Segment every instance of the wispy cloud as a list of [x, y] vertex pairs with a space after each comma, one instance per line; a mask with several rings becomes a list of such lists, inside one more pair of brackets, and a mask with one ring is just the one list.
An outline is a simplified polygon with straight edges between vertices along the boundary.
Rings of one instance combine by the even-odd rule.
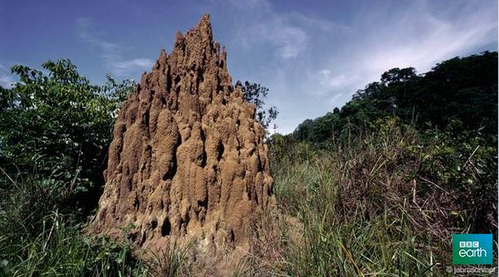
[[295, 58], [302, 52], [307, 48], [308, 39], [305, 33], [302, 29], [295, 27], [280, 26], [272, 31], [274, 31], [270, 39], [276, 46], [278, 50], [279, 56], [285, 59]]
[[470, 1], [460, 6], [460, 9], [448, 7], [448, 14], [439, 14], [431, 7], [429, 2], [421, 1], [408, 8], [407, 12], [398, 14], [389, 19], [387, 23], [399, 23], [394, 25], [385, 24], [391, 28], [380, 37], [376, 38], [372, 36], [366, 39], [373, 43], [373, 47], [366, 53], [364, 67], [380, 70], [386, 69], [396, 66], [414, 66], [423, 71], [429, 70], [435, 63], [449, 57], [497, 40], [497, 16], [496, 9], [491, 9], [485, 5], [477, 5], [477, 1]]
[[6, 67], [1, 64], [0, 65], [0, 86], [4, 87], [5, 88], [10, 88], [14, 86], [15, 81], [12, 76], [8, 71]]
[[456, 5], [447, 7], [446, 12], [437, 12], [430, 1], [418, 1], [404, 7], [398, 7], [399, 10], [389, 15], [380, 10], [371, 10], [361, 11], [357, 21], [351, 22], [355, 30], [349, 37], [351, 45], [340, 46], [338, 54], [332, 53], [326, 57], [329, 64], [318, 70], [313, 67], [309, 68], [309, 80], [320, 93], [329, 95], [331, 105], [336, 106], [342, 105], [345, 99], [337, 95], [349, 95], [370, 82], [376, 81], [383, 72], [394, 67], [414, 67], [421, 73], [429, 70], [438, 62], [458, 55], [469, 54], [483, 46], [497, 41], [497, 7], [493, 9], [474, 1], [456, 3]]
[[[277, 106], [280, 111], [278, 122], [281, 132], [290, 132], [304, 119], [322, 115], [350, 100], [353, 93], [371, 82], [377, 81], [383, 72], [394, 67], [414, 67], [421, 73], [430, 70], [436, 63], [455, 56], [475, 53], [497, 42], [497, 2], [493, 0], [454, 0], [444, 4], [429, 0], [409, 1], [393, 0], [382, 4], [372, 1], [361, 1], [345, 15], [333, 11], [352, 4], [330, 4], [319, 7], [330, 11], [331, 16], [313, 16], [314, 9], [307, 9], [308, 13], [290, 6], [285, 9], [276, 9], [278, 3], [267, 0], [237, 1], [227, 0], [223, 2], [213, 1], [217, 11], [222, 11], [227, 15], [238, 14], [237, 21], [231, 26], [234, 52], [228, 51], [233, 55], [239, 55], [233, 63], [244, 62], [250, 64], [241, 75], [248, 76], [270, 88], [268, 103]], [[243, 56], [252, 56], [251, 61]]]
[[254, 38], [258, 38], [258, 42], [270, 44], [273, 48], [276, 55], [284, 60], [297, 58], [301, 54], [307, 49], [309, 39], [304, 30], [287, 22], [284, 18], [278, 17], [274, 17], [272, 20], [264, 22], [260, 22], [252, 26], [250, 30], [251, 36], [245, 36], [243, 39], [247, 45], [255, 43], [247, 40], [254, 40]]
[[134, 70], [139, 69], [146, 70], [150, 69], [153, 63], [152, 60], [145, 58], [138, 58], [134, 59], [126, 60], [118, 62], [117, 62], [112, 65], [113, 67], [113, 71], [116, 75], [120, 76], [124, 76], [129, 75], [131, 70], [134, 69]]
[[0, 73], [0, 86], [1, 86], [5, 88], [11, 88], [15, 82], [15, 81], [12, 77], [7, 75], [3, 73]]
[[234, 27], [236, 31], [236, 37], [234, 38], [240, 46], [246, 49], [253, 49], [256, 47], [262, 47], [265, 52], [270, 45], [274, 57], [279, 59], [283, 62], [291, 61], [301, 57], [310, 49], [311, 44], [310, 37], [307, 33], [309, 28], [332, 29], [331, 22], [313, 18], [297, 13], [280, 13], [275, 11], [269, 1], [265, 0], [253, 0], [244, 2], [231, 0], [227, 0], [227, 3], [214, 2], [213, 5], [222, 5], [229, 4], [223, 9], [228, 9], [240, 15]]
[[95, 31], [92, 27], [92, 21], [88, 18], [79, 18], [77, 22], [78, 26], [78, 34], [80, 38], [91, 46], [99, 50], [104, 62], [104, 64], [114, 75], [122, 77], [129, 77], [132, 72], [148, 70], [153, 66], [153, 60], [146, 58], [135, 58], [127, 59], [124, 55], [124, 48], [122, 45], [106, 40], [103, 34]]

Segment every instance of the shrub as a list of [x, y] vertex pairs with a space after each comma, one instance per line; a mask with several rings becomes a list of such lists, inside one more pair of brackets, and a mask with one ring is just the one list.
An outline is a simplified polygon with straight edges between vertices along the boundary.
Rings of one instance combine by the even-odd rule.
[[[68, 202], [89, 209], [95, 205], [98, 186], [103, 184], [103, 171], [106, 164], [107, 149], [112, 137], [112, 126], [121, 102], [133, 88], [134, 84], [130, 81], [117, 82], [109, 76], [107, 84], [103, 86], [91, 85], [89, 80], [79, 74], [71, 61], [64, 60], [50, 61], [43, 64], [44, 72], [24, 66], [18, 65], [12, 67], [12, 72], [18, 75], [20, 79], [12, 89], [2, 89], [0, 97], [0, 165], [9, 175], [30, 175], [35, 168], [37, 175], [71, 186], [64, 189], [73, 189], [74, 194], [66, 194]], [[82, 190], [92, 190], [84, 198], [81, 194]], [[79, 197], [74, 197], [76, 193], [80, 193]]]
[[[284, 269], [278, 272], [294, 276], [352, 276], [372, 274], [377, 275], [422, 276], [431, 274], [438, 276], [445, 274], [442, 266], [451, 264], [451, 233], [481, 231], [497, 233], [496, 209], [497, 195], [495, 179], [497, 168], [496, 148], [488, 148], [480, 144], [480, 138], [460, 140], [447, 133], [435, 130], [422, 132], [402, 123], [396, 118], [374, 121], [372, 131], [362, 130], [363, 136], [353, 136], [320, 144], [296, 143], [286, 137], [274, 136], [270, 141], [271, 171], [275, 181], [274, 190], [281, 212], [298, 218], [303, 225], [302, 242], [280, 243], [297, 230], [290, 227], [283, 228], [291, 231], [275, 240], [274, 245], [281, 248], [280, 253], [285, 256]], [[479, 217], [478, 212], [487, 218]]]

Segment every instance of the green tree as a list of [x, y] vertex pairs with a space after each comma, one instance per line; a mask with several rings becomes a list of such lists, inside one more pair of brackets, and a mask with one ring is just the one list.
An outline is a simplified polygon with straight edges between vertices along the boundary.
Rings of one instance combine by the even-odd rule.
[[100, 86], [91, 84], [89, 80], [79, 74], [75, 65], [65, 58], [57, 61], [48, 61], [42, 65], [44, 72], [26, 66], [18, 65], [12, 67], [12, 73], [17, 74], [20, 80], [12, 89], [0, 89], [0, 165], [7, 173], [15, 175], [33, 173], [47, 178], [56, 179], [65, 184], [65, 197], [74, 197], [73, 192], [91, 189], [90, 194], [97, 193], [103, 182], [103, 171], [106, 165], [108, 146], [112, 138], [112, 127], [121, 102], [133, 90], [134, 84], [129, 79], [119, 83], [109, 76], [107, 84]]
[[339, 110], [334, 111], [332, 115], [326, 115], [300, 125], [295, 132], [297, 139], [318, 142], [324, 141], [336, 134], [340, 134], [351, 124], [365, 128], [369, 128], [375, 120], [397, 117], [406, 124], [412, 124], [422, 131], [435, 128], [449, 132], [456, 137], [461, 137], [465, 140], [477, 136], [481, 136], [489, 143], [495, 143], [497, 139], [497, 101], [498, 97], [497, 88], [498, 63], [497, 52], [485, 52], [481, 54], [462, 58], [457, 57], [443, 62], [437, 65], [430, 71], [418, 76], [414, 68], [394, 68], [387, 71], [382, 74], [379, 82], [370, 83], [363, 89], [357, 91], [353, 96], [351, 101], [347, 103]]
[[[243, 86], [239, 80], [236, 84], [236, 86], [240, 86], [244, 94], [245, 100], [250, 103], [255, 104], [256, 110], [255, 119], [268, 131], [271, 126], [271, 123], [277, 118], [278, 114], [277, 107], [273, 106], [268, 109], [265, 108], [265, 104], [264, 99], [267, 97], [269, 89], [256, 83], [252, 83], [246, 80]], [[278, 127], [274, 124], [273, 128], [275, 129]]]
[[455, 194], [460, 212], [456, 214], [455, 227], [462, 227], [469, 224], [474, 232], [496, 232], [493, 226], [497, 226], [497, 158], [498, 56], [497, 52], [486, 52], [462, 58], [457, 57], [438, 64], [430, 71], [418, 76], [414, 68], [393, 68], [382, 74], [379, 82], [373, 82], [354, 94], [351, 101], [345, 104], [341, 109], [312, 120], [308, 119], [298, 126], [291, 136], [299, 144], [308, 143], [318, 149], [326, 149], [337, 142], [350, 148], [352, 139], [366, 137], [363, 133], [387, 136], [386, 126], [398, 126], [406, 130], [413, 130], [418, 134], [418, 139], [413, 146], [408, 146], [406, 141], [400, 141], [401, 144], [423, 158], [415, 173], [406, 173], [426, 181], [430, 187], [419, 186], [421, 195], [432, 190], [434, 184]]

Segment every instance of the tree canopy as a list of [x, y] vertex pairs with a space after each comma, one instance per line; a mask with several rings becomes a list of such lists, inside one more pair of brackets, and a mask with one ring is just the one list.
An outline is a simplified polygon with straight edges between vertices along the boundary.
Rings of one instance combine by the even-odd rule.
[[[236, 86], [240, 86], [243, 93], [244, 99], [248, 102], [254, 104], [256, 107], [256, 112], [255, 117], [258, 122], [268, 131], [271, 126], [271, 124], [277, 117], [278, 113], [277, 109], [274, 105], [266, 110], [265, 105], [264, 99], [267, 97], [269, 89], [257, 83], [252, 83], [248, 81], [244, 81], [244, 86], [239, 80], [236, 84]], [[278, 127], [274, 124], [273, 128], [275, 129]]]
[[412, 124], [422, 130], [436, 128], [440, 130], [447, 130], [455, 134], [468, 135], [482, 135], [490, 141], [495, 141], [497, 137], [497, 93], [498, 59], [497, 52], [484, 52], [484, 53], [463, 58], [457, 57], [443, 62], [434, 67], [430, 72], [418, 75], [414, 68], [393, 68], [382, 74], [379, 82], [370, 83], [363, 89], [359, 90], [353, 95], [352, 100], [344, 105], [341, 110], [336, 108], [333, 112], [312, 120], [307, 120], [300, 124], [294, 132], [293, 137], [298, 140], [304, 140], [314, 142], [322, 142], [344, 132], [347, 127], [352, 125], [369, 127], [370, 123], [382, 118], [395, 117], [408, 124]]
[[57, 178], [67, 185], [86, 190], [104, 182], [102, 172], [106, 166], [107, 149], [112, 137], [112, 127], [121, 103], [135, 85], [130, 81], [118, 82], [108, 75], [106, 84], [102, 86], [91, 84], [89, 80], [78, 73], [76, 66], [66, 59], [43, 63], [43, 71], [20, 65], [13, 66], [11, 72], [19, 76], [19, 81], [10, 89], [0, 88], [0, 166], [12, 174], [24, 174], [31, 172], [50, 178]]

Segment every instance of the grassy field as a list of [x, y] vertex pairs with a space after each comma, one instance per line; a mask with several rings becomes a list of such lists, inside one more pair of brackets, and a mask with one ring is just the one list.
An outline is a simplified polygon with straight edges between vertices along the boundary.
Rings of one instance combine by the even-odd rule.
[[[455, 202], [463, 191], [426, 179], [425, 163], [431, 162], [427, 155], [434, 145], [421, 145], [422, 138], [410, 127], [402, 127], [392, 122], [379, 128], [379, 132], [352, 137], [340, 143], [333, 142], [319, 148], [306, 143], [286, 144], [275, 139], [270, 142], [270, 157], [278, 208], [263, 217], [263, 227], [255, 232], [251, 252], [233, 275], [239, 276], [445, 276], [445, 266], [451, 265], [451, 233], [473, 231], [472, 211]], [[3, 276], [157, 276], [160, 272], [164, 276], [177, 276], [194, 275], [195, 271], [189, 269], [187, 254], [181, 249], [170, 249], [164, 257], [145, 262], [133, 255], [130, 244], [113, 242], [102, 238], [87, 237], [83, 231], [84, 223], [73, 216], [55, 211], [45, 214], [50, 208], [54, 185], [48, 180], [17, 180], [13, 175], [1, 180], [12, 183], [11, 190], [1, 192], [10, 197], [2, 199], [0, 222], [0, 271]], [[474, 170], [470, 165], [463, 170]]]
[[[274, 215], [274, 224], [278, 225], [274, 236], [258, 243], [269, 246], [260, 252], [264, 257], [254, 257], [250, 275], [266, 275], [261, 272], [285, 276], [443, 276], [443, 265], [450, 265], [450, 232], [438, 218], [438, 212], [429, 208], [442, 203], [430, 203], [424, 200], [437, 201], [437, 197], [423, 199], [419, 190], [428, 187], [415, 178], [423, 157], [413, 150], [418, 138], [415, 132], [393, 128], [384, 134], [369, 135], [352, 140], [342, 145], [332, 145], [330, 149], [315, 150], [308, 144], [293, 145], [291, 149], [284, 149], [280, 154], [275, 147], [272, 153], [272, 167], [275, 180], [275, 192], [279, 206], [279, 215]], [[296, 221], [281, 219], [292, 217]], [[434, 190], [424, 195], [440, 192]]]

